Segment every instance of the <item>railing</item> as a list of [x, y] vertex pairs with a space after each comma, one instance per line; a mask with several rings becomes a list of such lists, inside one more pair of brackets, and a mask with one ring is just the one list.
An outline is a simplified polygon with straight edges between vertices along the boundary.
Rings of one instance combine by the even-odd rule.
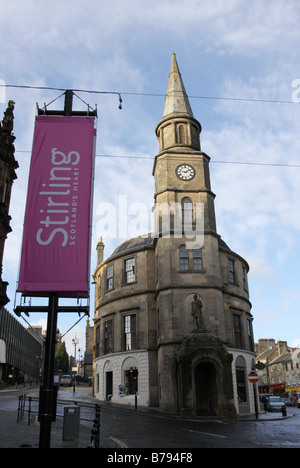
[[[64, 406], [76, 405], [83, 409], [80, 413], [80, 422], [87, 428], [89, 424], [93, 424], [91, 431], [90, 445], [86, 448], [100, 448], [100, 412], [101, 410], [100, 405], [91, 403], [85, 403], [72, 400], [73, 401], [65, 400], [57, 400], [56, 411], [52, 418], [53, 423], [58, 418], [64, 418]], [[23, 421], [27, 422], [28, 427], [39, 420], [39, 397], [29, 397], [24, 394], [18, 397], [19, 400], [17, 414], [17, 422]]]
[[95, 411], [95, 415], [94, 424], [91, 433], [91, 444], [87, 447], [90, 448], [99, 448], [100, 446], [100, 406], [96, 404]]

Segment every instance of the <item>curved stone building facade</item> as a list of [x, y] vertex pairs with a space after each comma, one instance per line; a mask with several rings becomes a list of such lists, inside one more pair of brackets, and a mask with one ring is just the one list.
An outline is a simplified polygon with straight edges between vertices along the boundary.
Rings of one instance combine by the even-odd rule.
[[95, 296], [94, 356], [95, 394], [98, 398], [133, 404], [137, 393], [139, 405], [157, 406], [163, 410], [191, 417], [210, 415], [227, 418], [255, 412], [252, 385], [248, 383], [247, 376], [255, 366], [255, 360], [251, 309], [247, 278], [249, 267], [245, 260], [230, 249], [217, 232], [214, 205], [215, 196], [211, 189], [209, 167], [210, 156], [201, 151], [200, 138], [201, 126], [193, 115], [179, 70], [175, 54], [173, 54], [163, 117], [155, 129], [160, 149], [154, 160], [153, 174], [155, 182], [154, 205], [155, 232], [123, 242], [108, 259], [103, 260], [104, 245], [100, 239], [97, 248], [98, 256], [97, 267], [94, 275], [96, 287]]

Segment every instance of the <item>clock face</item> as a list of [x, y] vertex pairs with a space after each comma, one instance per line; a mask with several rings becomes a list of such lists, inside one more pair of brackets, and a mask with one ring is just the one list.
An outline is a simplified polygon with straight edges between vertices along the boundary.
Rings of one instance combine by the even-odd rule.
[[187, 181], [192, 180], [195, 176], [195, 171], [193, 167], [187, 164], [180, 164], [176, 169], [176, 174], [179, 179]]

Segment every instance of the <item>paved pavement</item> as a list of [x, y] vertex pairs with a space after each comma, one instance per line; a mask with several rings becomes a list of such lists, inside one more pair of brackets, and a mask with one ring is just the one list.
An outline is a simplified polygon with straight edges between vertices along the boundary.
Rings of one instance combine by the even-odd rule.
[[[17, 423], [18, 394], [20, 394], [20, 389], [16, 390], [12, 388], [0, 391], [0, 399], [3, 403], [0, 408], [0, 448], [39, 448], [39, 425], [33, 412], [30, 425], [28, 427], [28, 413], [25, 412], [25, 418]], [[69, 388], [61, 388], [58, 395], [59, 401], [64, 400], [66, 405], [74, 404], [81, 405], [87, 405], [85, 410], [90, 412], [87, 417], [88, 421], [81, 422], [79, 437], [77, 440], [69, 441], [62, 440], [63, 430], [63, 418], [58, 418], [51, 426], [51, 448], [88, 448], [91, 444], [91, 433], [93, 414], [96, 403], [107, 408], [111, 406], [115, 408], [125, 406], [109, 402], [100, 402], [92, 396], [90, 387], [84, 386], [78, 386], [75, 393]], [[124, 448], [121, 441], [113, 437], [102, 439], [100, 431], [100, 448]], [[271, 421], [289, 418], [291, 414], [284, 418], [280, 413], [261, 413], [259, 416], [259, 421]], [[127, 407], [128, 411], [136, 411], [151, 414], [161, 412], [157, 409], [141, 407], [137, 409], [133, 407]], [[242, 417], [238, 420], [242, 423], [256, 420], [255, 416], [249, 417]], [[38, 388], [33, 390], [24, 389], [23, 393], [31, 394], [31, 396], [38, 395]], [[4, 398], [10, 399], [7, 401], [14, 401], [15, 409], [10, 402], [10, 407], [6, 409]], [[179, 416], [173, 415], [169, 415], [170, 418]], [[86, 407], [82, 406], [83, 414]], [[15, 395], [15, 399], [11, 399]]]
[[[38, 396], [38, 388], [32, 389], [26, 388], [23, 391], [10, 387], [0, 391], [0, 403], [6, 396], [10, 405], [5, 409], [2, 403], [0, 410], [0, 448], [39, 448], [39, 440], [40, 428], [35, 411], [38, 407], [38, 402], [33, 400], [32, 405], [33, 412], [30, 419], [30, 425], [28, 425], [28, 400], [26, 403], [24, 417], [17, 422], [18, 410], [18, 394], [25, 394], [32, 396], [33, 398]], [[57, 417], [57, 420], [51, 424], [51, 448], [89, 448], [91, 445], [91, 430], [93, 426], [93, 419], [95, 416], [95, 405], [101, 403], [91, 395], [91, 388], [83, 385], [77, 387], [74, 394], [72, 388], [60, 388], [58, 396], [60, 409], [59, 413], [63, 414], [63, 407], [76, 404], [81, 407], [81, 418], [86, 416], [87, 420], [80, 423], [79, 439], [69, 441], [63, 440], [63, 417]], [[100, 447], [111, 448], [117, 448], [119, 443], [112, 440], [101, 440], [100, 436]]]

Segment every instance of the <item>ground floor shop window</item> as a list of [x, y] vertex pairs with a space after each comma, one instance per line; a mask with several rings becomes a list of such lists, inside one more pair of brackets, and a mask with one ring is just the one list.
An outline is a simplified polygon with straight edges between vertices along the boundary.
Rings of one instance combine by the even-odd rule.
[[132, 395], [138, 392], [138, 370], [135, 368], [128, 370], [125, 371], [125, 394], [128, 395]]
[[237, 368], [236, 372], [237, 388], [238, 403], [240, 404], [243, 403], [247, 403], [247, 393], [246, 384], [245, 371], [243, 370], [238, 370]]

